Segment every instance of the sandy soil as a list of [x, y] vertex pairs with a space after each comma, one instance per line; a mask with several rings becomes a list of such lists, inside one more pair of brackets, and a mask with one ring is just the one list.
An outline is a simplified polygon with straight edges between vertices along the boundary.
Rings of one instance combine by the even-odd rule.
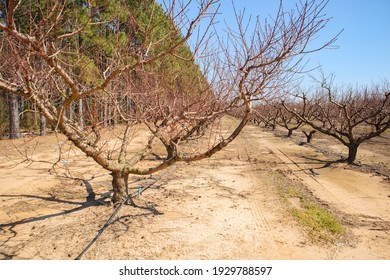
[[[389, 148], [379, 153], [369, 146], [361, 148], [361, 160], [368, 165], [364, 167], [355, 167], [333, 162], [333, 157], [320, 152], [329, 143], [318, 141], [318, 146], [299, 145], [297, 138], [287, 139], [249, 124], [240, 136], [226, 149], [210, 159], [201, 162], [176, 164], [173, 169], [135, 201], [137, 207], [124, 205], [112, 223], [84, 255], [83, 259], [328, 259], [390, 259], [390, 184], [386, 177], [365, 168], [381, 163], [382, 173], [386, 173], [390, 166]], [[70, 146], [63, 139], [62, 145], [69, 150], [66, 162], [59, 162], [56, 166], [57, 173], [47, 172], [58, 153], [58, 142], [54, 135], [13, 141], [0, 140], [0, 259], [75, 259], [99, 231], [113, 211], [112, 207], [103, 204], [108, 201], [104, 196], [110, 189], [111, 180], [109, 174]], [[330, 242], [322, 242], [309, 237], [307, 229], [296, 221], [289, 210], [290, 206], [278, 193], [271, 171], [278, 171], [292, 179], [303, 183], [311, 195], [342, 221], [345, 232]], [[144, 178], [133, 178], [132, 189], [149, 184], [162, 174]], [[42, 162], [20, 163], [21, 157], [14, 147], [19, 147], [20, 152], [25, 153]], [[388, 148], [390, 141], [385, 139]]]

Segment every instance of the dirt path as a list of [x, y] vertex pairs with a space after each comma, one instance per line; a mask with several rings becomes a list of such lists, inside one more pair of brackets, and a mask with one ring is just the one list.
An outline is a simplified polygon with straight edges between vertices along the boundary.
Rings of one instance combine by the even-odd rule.
[[[333, 209], [337, 210], [344, 223], [348, 224], [353, 234], [351, 240], [340, 243], [343, 248], [338, 250], [338, 258], [347, 259], [352, 258], [375, 259], [389, 259], [390, 239], [390, 184], [382, 177], [358, 171], [346, 164], [340, 163], [333, 163], [324, 156], [310, 148], [299, 146], [281, 138], [277, 139], [271, 134], [264, 133], [262, 139], [265, 146], [269, 147], [276, 156], [283, 161], [293, 174], [302, 180], [314, 194], [318, 198], [328, 204]], [[364, 154], [370, 153], [368, 151], [360, 151]], [[381, 248], [377, 243], [385, 245]]]
[[[83, 259], [333, 259], [390, 259], [389, 213], [390, 193], [389, 184], [382, 182], [380, 177], [375, 177], [338, 165], [322, 168], [327, 159], [311, 149], [298, 146], [253, 126], [248, 126], [240, 137], [225, 150], [211, 159], [196, 163], [179, 164], [156, 185], [134, 201], [139, 207], [124, 206], [114, 222], [84, 256]], [[0, 259], [74, 259], [92, 239], [112, 212], [112, 208], [101, 205], [106, 200], [102, 197], [110, 188], [110, 175], [76, 152], [70, 153], [67, 164], [74, 179], [59, 178], [47, 173], [47, 163], [35, 163], [28, 168], [24, 163], [9, 170], [10, 158], [18, 156], [10, 149], [6, 151], [7, 141], [1, 141], [0, 160]], [[292, 216], [285, 201], [281, 198], [270, 176], [270, 170], [282, 170], [306, 184], [313, 194], [339, 214], [348, 233], [334, 243], [319, 243], [311, 240], [304, 229]], [[41, 144], [47, 158], [55, 154], [56, 146], [53, 136], [47, 136]], [[134, 180], [133, 188], [151, 183], [156, 176], [139, 181]]]
[[322, 156], [309, 148], [296, 146], [291, 143], [284, 141], [267, 140], [264, 136], [265, 132], [262, 139], [265, 146], [272, 150], [272, 152], [292, 170], [294, 174], [304, 181], [315, 193], [319, 197], [334, 205], [338, 209], [346, 213], [381, 220], [390, 220], [390, 202], [389, 197], [385, 194], [389, 193], [389, 185], [380, 177], [350, 169], [348, 165], [341, 163], [334, 163], [333, 166], [327, 166], [329, 163], [326, 157]]

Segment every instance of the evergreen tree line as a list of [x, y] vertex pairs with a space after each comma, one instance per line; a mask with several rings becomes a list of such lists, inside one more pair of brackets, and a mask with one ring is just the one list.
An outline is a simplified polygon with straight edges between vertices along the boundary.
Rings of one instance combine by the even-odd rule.
[[[26, 0], [20, 2], [14, 16], [14, 24], [18, 26], [22, 32], [36, 36], [44, 36], [48, 33], [65, 33], [69, 30], [83, 30], [61, 39], [60, 46], [68, 51], [60, 53], [59, 58], [67, 67], [66, 71], [71, 74], [71, 78], [77, 81], [79, 89], [86, 87], [92, 87], [103, 80], [102, 73], [108, 72], [116, 59], [120, 58], [119, 65], [126, 65], [137, 57], [149, 57], [157, 54], [168, 45], [184, 39], [179, 31], [167, 37], [175, 27], [171, 19], [155, 1], [133, 0], [119, 1], [32, 1]], [[39, 58], [30, 58], [36, 61], [34, 75], [42, 75], [41, 87], [46, 89], [49, 95], [47, 97], [57, 108], [61, 107], [66, 99], [69, 104], [65, 111], [66, 117], [78, 123], [81, 129], [114, 126], [129, 119], [136, 119], [135, 113], [140, 114], [152, 103], [156, 103], [155, 96], [151, 96], [150, 91], [158, 90], [161, 99], [177, 99], [178, 94], [194, 87], [198, 88], [203, 92], [209, 87], [198, 66], [194, 63], [191, 50], [186, 44], [181, 44], [174, 53], [179, 57], [166, 57], [146, 66], [132, 71], [126, 75], [117, 77], [113, 83], [115, 88], [110, 88], [109, 92], [117, 92], [114, 97], [102, 89], [82, 98], [68, 99], [71, 89], [45, 76], [45, 69], [39, 69]], [[29, 98], [10, 94], [0, 89], [0, 137], [19, 138], [22, 132], [45, 135], [47, 131], [56, 130], [56, 124], [51, 122], [48, 128], [46, 118]], [[21, 70], [14, 66], [11, 55], [8, 67], [3, 67], [2, 76], [19, 75]], [[11, 46], [4, 44], [1, 51], [21, 55], [25, 54], [26, 50]], [[12, 1], [0, 1], [0, 20], [5, 21], [8, 7]], [[60, 22], [46, 23], [57, 20], [49, 13], [55, 13], [59, 8], [64, 8], [64, 14]], [[3, 31], [0, 36], [5, 41]], [[149, 92], [147, 99], [144, 92]]]

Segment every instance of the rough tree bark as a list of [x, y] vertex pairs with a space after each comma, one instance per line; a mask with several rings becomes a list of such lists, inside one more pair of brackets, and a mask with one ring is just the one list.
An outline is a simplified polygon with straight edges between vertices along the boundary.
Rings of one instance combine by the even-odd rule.
[[128, 194], [128, 184], [129, 174], [118, 171], [115, 171], [111, 173], [112, 179], [113, 193], [112, 202], [115, 204], [120, 203]]
[[360, 143], [358, 142], [351, 142], [347, 144], [348, 150], [348, 156], [346, 160], [349, 164], [351, 164], [355, 162], [357, 155], [358, 149], [360, 145]]

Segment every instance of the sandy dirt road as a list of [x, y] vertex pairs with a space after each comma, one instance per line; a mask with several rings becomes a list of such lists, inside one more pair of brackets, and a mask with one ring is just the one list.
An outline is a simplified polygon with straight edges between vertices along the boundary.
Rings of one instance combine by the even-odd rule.
[[[210, 159], [201, 162], [177, 164], [168, 174], [140, 197], [135, 199], [136, 207], [125, 205], [96, 243], [86, 253], [82, 259], [348, 259], [390, 259], [390, 184], [381, 177], [372, 175], [339, 163], [328, 166], [328, 158], [309, 147], [301, 146], [249, 124], [240, 136], [226, 149]], [[37, 162], [29, 166], [25, 164], [13, 165], [18, 156], [9, 141], [0, 141], [0, 259], [74, 259], [93, 238], [114, 210], [110, 207], [103, 205], [105, 193], [110, 190], [111, 179], [107, 171], [101, 169], [78, 152], [70, 149], [67, 164], [72, 178], [61, 176], [67, 172], [64, 167], [59, 173], [60, 177], [47, 173], [49, 163]], [[331, 242], [320, 242], [312, 240], [307, 234], [307, 230], [294, 219], [289, 210], [290, 205], [280, 196], [271, 175], [273, 171], [281, 172], [293, 180], [302, 182], [314, 197], [338, 216], [345, 227], [345, 233]], [[52, 135], [39, 139], [39, 152], [33, 157], [54, 160], [58, 143]], [[156, 175], [137, 181], [136, 177], [131, 187], [145, 186], [160, 175]], [[36, 139], [25, 143], [21, 140], [18, 147], [29, 145], [34, 148]]]

